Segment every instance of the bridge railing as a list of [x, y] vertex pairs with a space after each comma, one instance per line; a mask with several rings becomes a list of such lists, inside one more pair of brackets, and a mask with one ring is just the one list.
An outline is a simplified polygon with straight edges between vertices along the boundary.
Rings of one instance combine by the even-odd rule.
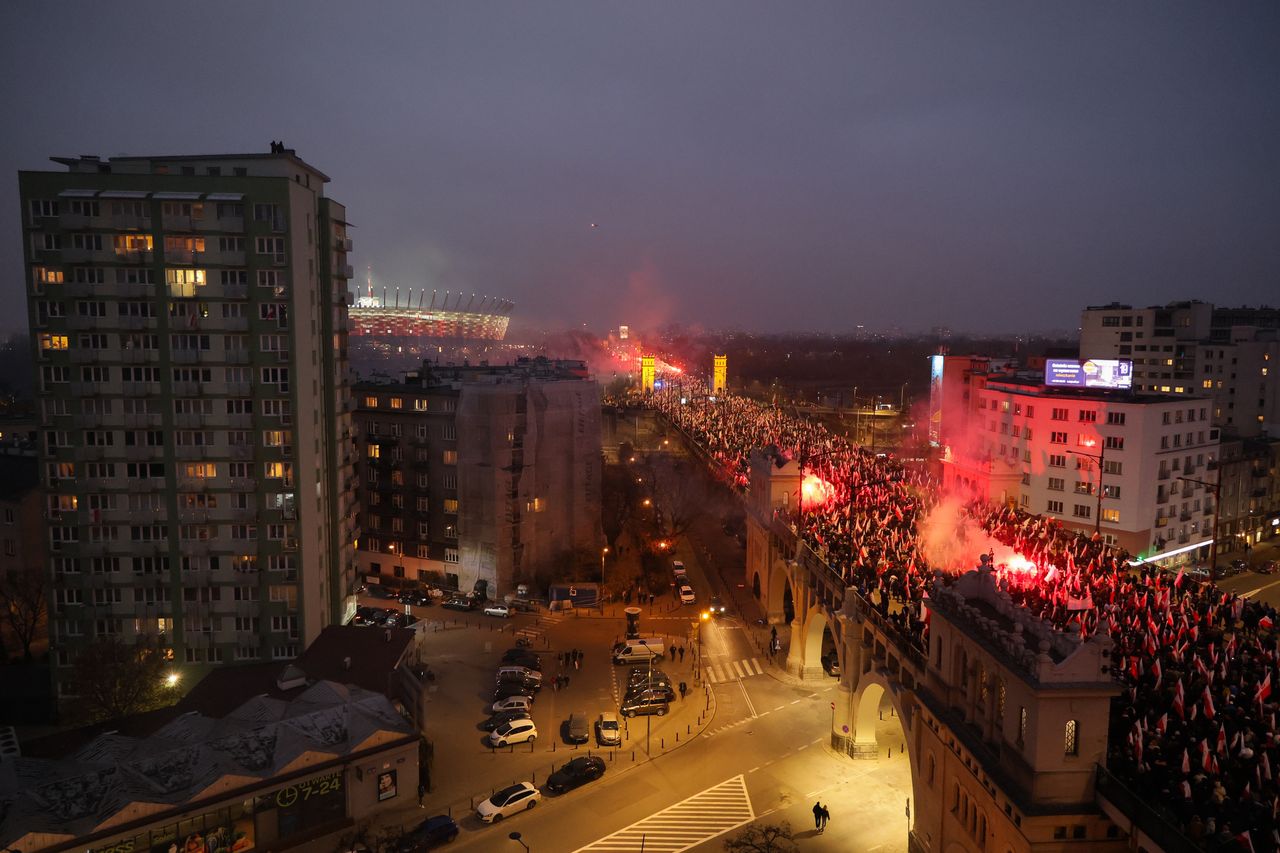
[[1161, 812], [1150, 805], [1150, 799], [1135, 791], [1099, 764], [1096, 769], [1095, 793], [1096, 799], [1108, 801], [1113, 807], [1131, 820], [1133, 824], [1165, 853], [1202, 853], [1203, 849], [1189, 838]]

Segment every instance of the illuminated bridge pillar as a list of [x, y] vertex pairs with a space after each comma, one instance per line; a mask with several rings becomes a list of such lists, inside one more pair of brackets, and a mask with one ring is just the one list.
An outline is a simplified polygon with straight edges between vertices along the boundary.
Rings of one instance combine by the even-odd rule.
[[654, 390], [655, 374], [655, 356], [641, 356], [641, 390], [646, 393], [650, 393]]

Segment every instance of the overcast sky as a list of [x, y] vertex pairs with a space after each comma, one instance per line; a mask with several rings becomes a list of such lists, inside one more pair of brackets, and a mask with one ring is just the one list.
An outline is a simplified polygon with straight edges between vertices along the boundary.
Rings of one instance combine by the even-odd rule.
[[716, 328], [840, 331], [862, 326], [1002, 331], [1076, 327], [1081, 306], [1117, 300], [1145, 305], [1195, 297], [1223, 304], [1280, 304], [1280, 3], [959, 3], [549, 2], [467, 3], [5, 3], [0, 10], [0, 164], [9, 171], [0, 198], [0, 284], [10, 306], [0, 328], [25, 326], [16, 170], [51, 168], [48, 155], [263, 152], [278, 138], [332, 178], [328, 190], [356, 222], [354, 266], [386, 285], [500, 295], [517, 302], [516, 317], [551, 327], [680, 321]]

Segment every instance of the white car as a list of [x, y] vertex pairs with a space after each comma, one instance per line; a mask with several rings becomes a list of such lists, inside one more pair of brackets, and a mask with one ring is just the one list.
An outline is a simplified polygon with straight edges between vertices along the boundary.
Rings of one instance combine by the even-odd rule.
[[485, 607], [483, 611], [484, 615], [506, 618], [510, 616], [510, 608], [505, 604], [490, 604]]
[[691, 604], [695, 603], [696, 599], [694, 592], [691, 586], [685, 585], [679, 586], [679, 597], [682, 604]]
[[598, 743], [602, 746], [616, 746], [621, 744], [621, 732], [617, 715], [611, 712], [603, 712], [596, 722]]
[[499, 727], [489, 734], [489, 741], [491, 746], [496, 747], [508, 746], [513, 744], [536, 741], [537, 735], [537, 728], [531, 719], [520, 719], [503, 723]]
[[493, 713], [512, 710], [531, 711], [532, 705], [532, 700], [525, 696], [512, 696], [494, 702], [491, 708]]
[[542, 797], [542, 793], [529, 782], [523, 782], [498, 791], [477, 807], [477, 815], [484, 823], [496, 823], [508, 815], [533, 808]]

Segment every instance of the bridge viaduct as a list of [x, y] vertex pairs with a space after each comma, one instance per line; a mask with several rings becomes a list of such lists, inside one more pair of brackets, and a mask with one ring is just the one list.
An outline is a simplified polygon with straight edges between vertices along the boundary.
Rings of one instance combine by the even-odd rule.
[[[797, 511], [803, 473], [796, 463], [765, 449], [752, 456], [750, 487], [745, 497], [747, 540], [743, 582], [759, 601], [770, 623], [791, 636], [784, 667], [790, 675], [805, 680], [828, 678], [821, 661], [824, 632], [831, 630], [840, 673], [830, 736], [831, 750], [855, 760], [876, 760], [881, 753], [875, 738], [882, 705], [887, 700], [901, 722], [913, 781], [908, 849], [944, 853], [1090, 850], [1189, 853], [1197, 849], [1130, 790], [1104, 770], [1111, 701], [1121, 689], [1109, 673], [1111, 639], [1099, 634], [1086, 641], [1057, 631], [1008, 599], [989, 571], [974, 570], [956, 580], [935, 582], [929, 603], [930, 625], [927, 646], [886, 617], [798, 534], [791, 520]], [[707, 462], [703, 451], [686, 435], [686, 443]]]

